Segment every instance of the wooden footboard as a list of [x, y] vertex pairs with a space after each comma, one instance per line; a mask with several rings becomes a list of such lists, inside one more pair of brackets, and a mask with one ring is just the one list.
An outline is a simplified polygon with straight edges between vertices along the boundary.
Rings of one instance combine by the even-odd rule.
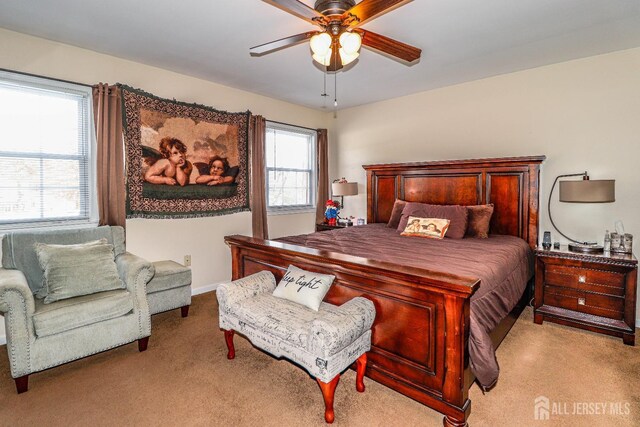
[[227, 236], [224, 241], [231, 247], [234, 280], [262, 270], [270, 270], [279, 280], [290, 264], [315, 272], [333, 274], [337, 278], [324, 301], [338, 305], [360, 295], [374, 301], [377, 314], [372, 329], [372, 349], [369, 354], [366, 375], [375, 380], [440, 412], [445, 415], [445, 425], [465, 425], [470, 409], [468, 394], [469, 378], [467, 342], [469, 334], [470, 298], [479, 285], [479, 280], [396, 265], [338, 253], [241, 236]]

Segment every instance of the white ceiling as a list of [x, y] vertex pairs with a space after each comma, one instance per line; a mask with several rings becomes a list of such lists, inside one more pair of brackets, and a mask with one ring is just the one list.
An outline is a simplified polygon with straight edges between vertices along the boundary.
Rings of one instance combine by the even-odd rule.
[[[311, 24], [259, 0], [55, 0], [1, 0], [0, 5], [0, 27], [73, 45], [202, 78], [225, 85], [315, 108], [323, 108], [323, 73], [313, 65], [307, 43], [260, 57], [250, 57], [249, 47], [313, 29]], [[640, 46], [640, 0], [415, 0], [366, 24], [364, 28], [421, 48], [423, 52], [420, 62], [412, 66], [407, 66], [365, 49], [355, 65], [337, 75], [339, 108], [345, 108], [486, 77], [602, 53]], [[329, 78], [328, 91], [331, 97], [325, 104], [332, 109], [333, 78]], [[314, 0], [302, 0], [311, 6]]]

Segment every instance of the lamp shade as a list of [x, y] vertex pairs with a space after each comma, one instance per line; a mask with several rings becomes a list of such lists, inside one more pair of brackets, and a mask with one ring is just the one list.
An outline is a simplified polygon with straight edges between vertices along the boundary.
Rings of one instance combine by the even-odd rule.
[[344, 183], [336, 182], [332, 184], [332, 194], [335, 196], [344, 196], [357, 195], [358, 193], [357, 182], [348, 182]]
[[583, 179], [585, 180], [567, 181], [560, 181], [559, 186], [559, 200], [562, 202], [585, 203], [602, 203], [615, 202], [615, 180], [595, 180]]

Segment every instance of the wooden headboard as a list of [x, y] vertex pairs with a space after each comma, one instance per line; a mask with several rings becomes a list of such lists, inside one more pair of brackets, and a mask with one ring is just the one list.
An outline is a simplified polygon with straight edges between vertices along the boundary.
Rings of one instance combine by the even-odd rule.
[[388, 222], [395, 199], [432, 204], [473, 205], [494, 203], [494, 212], [491, 222], [491, 233], [517, 236], [527, 241], [533, 249], [537, 245], [538, 235], [539, 182], [540, 164], [545, 160], [545, 156], [520, 157], [426, 162], [368, 165], [362, 166], [367, 172], [367, 223]]

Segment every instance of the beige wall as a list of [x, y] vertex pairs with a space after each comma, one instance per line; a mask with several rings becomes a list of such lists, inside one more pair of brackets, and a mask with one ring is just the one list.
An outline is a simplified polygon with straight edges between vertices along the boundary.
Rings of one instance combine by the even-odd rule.
[[550, 188], [556, 175], [588, 171], [593, 179], [616, 179], [616, 202], [609, 204], [576, 204], [558, 203], [557, 188], [552, 205], [554, 220], [563, 232], [575, 238], [602, 241], [606, 229], [612, 230], [615, 220], [623, 220], [627, 232], [635, 234], [636, 248], [640, 248], [640, 175], [637, 167], [640, 157], [640, 49], [632, 49], [485, 79], [340, 111], [334, 131], [337, 138], [337, 164], [333, 165], [331, 177], [343, 176], [360, 183], [360, 195], [347, 198], [347, 207], [353, 215], [366, 217], [366, 191], [363, 164], [379, 163], [531, 155], [545, 154], [547, 158], [542, 170], [540, 231], [550, 230], [555, 240], [559, 236], [551, 227], [546, 210]]
[[[79, 48], [0, 29], [0, 68], [90, 84], [99, 82], [122, 83], [148, 91], [158, 96], [203, 104], [229, 111], [250, 111], [270, 119], [312, 128], [326, 127], [330, 124], [328, 114], [322, 112], [183, 75]], [[167, 221], [135, 219], [127, 221], [127, 246], [130, 251], [151, 260], [171, 259], [182, 263], [184, 254], [192, 255], [193, 286], [195, 291], [208, 289], [213, 285], [229, 279], [231, 274], [229, 250], [223, 242], [223, 236], [233, 234], [251, 235], [251, 214], [247, 212], [216, 217]], [[268, 216], [271, 237], [311, 232], [314, 228], [315, 214], [310, 214]], [[4, 337], [4, 329], [0, 323], [0, 342]]]

